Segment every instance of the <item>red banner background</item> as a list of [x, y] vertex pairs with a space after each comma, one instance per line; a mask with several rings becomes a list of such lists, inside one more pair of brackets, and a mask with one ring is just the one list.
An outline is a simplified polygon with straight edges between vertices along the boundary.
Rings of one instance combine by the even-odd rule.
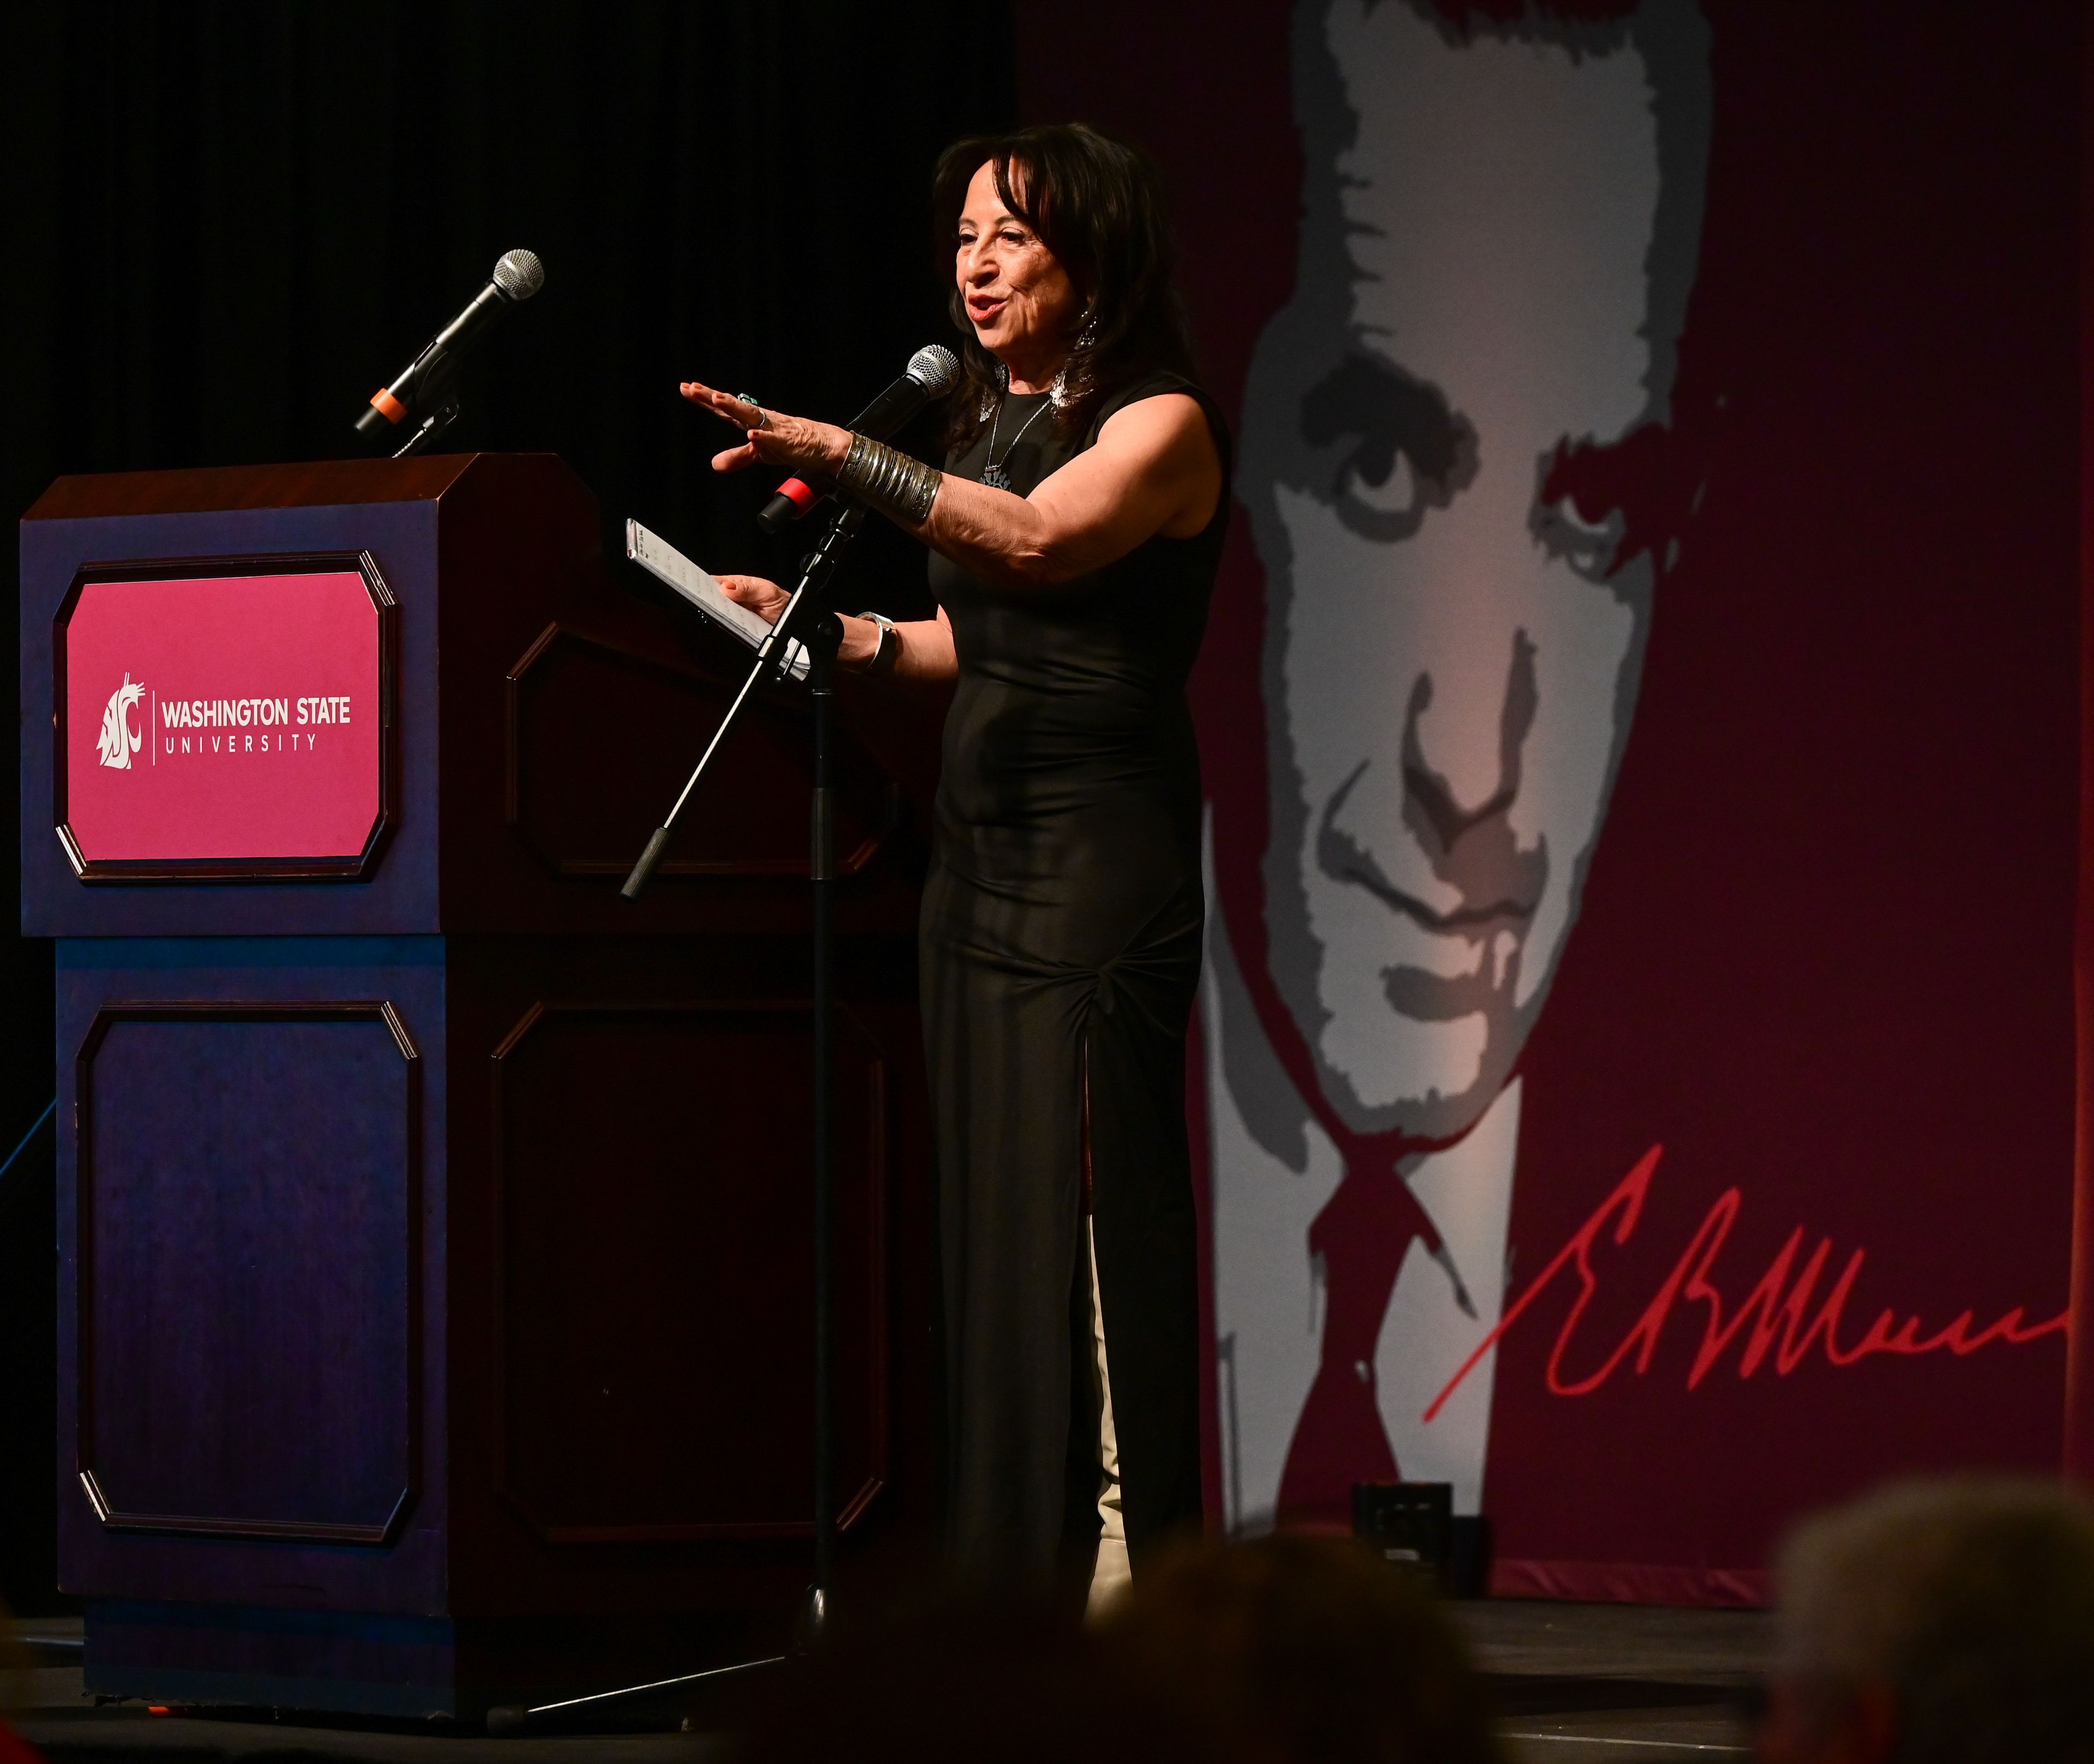
[[[1484, 1487], [1501, 1592], [1664, 1600], [1756, 1600], [1779, 1528], [1800, 1511], [1903, 1471], [2061, 1462], [2074, 1151], [2074, 925], [2079, 845], [2079, 15], [2063, 4], [1961, 11], [1710, 4], [1714, 121], [1689, 347], [1723, 393], [1702, 499], [1680, 567], [1659, 592], [1636, 719], [1567, 953], [1525, 1055], [1509, 1276]], [[1262, 328], [1292, 291], [1302, 179], [1286, 8], [1031, 0], [1019, 9], [1022, 98], [1028, 119], [1096, 120], [1146, 146], [1171, 178], [1204, 372], [1233, 413]], [[1195, 689], [1214, 829], [1217, 913], [1240, 943], [1260, 902], [1267, 756], [1259, 706], [1266, 584], [1241, 512]], [[1217, 1415], [1210, 1505], [1225, 1505]]]

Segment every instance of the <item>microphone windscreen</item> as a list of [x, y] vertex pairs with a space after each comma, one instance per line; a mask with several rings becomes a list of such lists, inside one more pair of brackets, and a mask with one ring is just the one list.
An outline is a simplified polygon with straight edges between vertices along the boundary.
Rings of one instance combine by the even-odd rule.
[[517, 249], [506, 252], [496, 264], [490, 280], [510, 302], [521, 302], [532, 297], [543, 285], [545, 273], [540, 259], [529, 250]]
[[941, 396], [951, 389], [959, 378], [959, 363], [952, 352], [941, 345], [932, 345], [921, 349], [910, 358], [906, 370], [907, 376], [922, 385], [931, 397]]

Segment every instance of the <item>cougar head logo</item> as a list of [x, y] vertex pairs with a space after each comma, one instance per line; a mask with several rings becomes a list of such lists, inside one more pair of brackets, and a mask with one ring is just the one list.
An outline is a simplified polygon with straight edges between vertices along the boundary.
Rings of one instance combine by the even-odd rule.
[[98, 760], [102, 766], [119, 769], [130, 769], [133, 756], [143, 745], [143, 736], [133, 729], [127, 713], [141, 702], [146, 689], [142, 684], [132, 684], [126, 671], [123, 684], [111, 695], [105, 710], [98, 740]]

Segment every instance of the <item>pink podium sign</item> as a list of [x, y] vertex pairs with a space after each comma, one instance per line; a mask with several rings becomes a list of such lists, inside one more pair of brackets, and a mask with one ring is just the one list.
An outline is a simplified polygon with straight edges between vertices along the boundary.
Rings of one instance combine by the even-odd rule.
[[88, 581], [77, 591], [62, 632], [63, 705], [60, 835], [84, 876], [107, 864], [129, 872], [166, 864], [176, 874], [224, 864], [235, 871], [338, 873], [359, 864], [379, 824], [382, 804], [381, 589], [354, 567], [298, 573]]

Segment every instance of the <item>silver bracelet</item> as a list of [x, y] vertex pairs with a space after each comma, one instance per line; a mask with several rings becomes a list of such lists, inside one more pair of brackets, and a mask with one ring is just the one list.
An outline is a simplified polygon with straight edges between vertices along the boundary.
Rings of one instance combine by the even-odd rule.
[[864, 675], [875, 676], [893, 674], [898, 661], [901, 644], [896, 623], [886, 615], [875, 610], [867, 610], [857, 615], [861, 619], [875, 623], [879, 633], [874, 654], [858, 671]]
[[942, 473], [891, 447], [854, 432], [845, 463], [837, 475], [837, 483], [868, 506], [910, 527], [919, 526], [928, 518], [942, 483]]

